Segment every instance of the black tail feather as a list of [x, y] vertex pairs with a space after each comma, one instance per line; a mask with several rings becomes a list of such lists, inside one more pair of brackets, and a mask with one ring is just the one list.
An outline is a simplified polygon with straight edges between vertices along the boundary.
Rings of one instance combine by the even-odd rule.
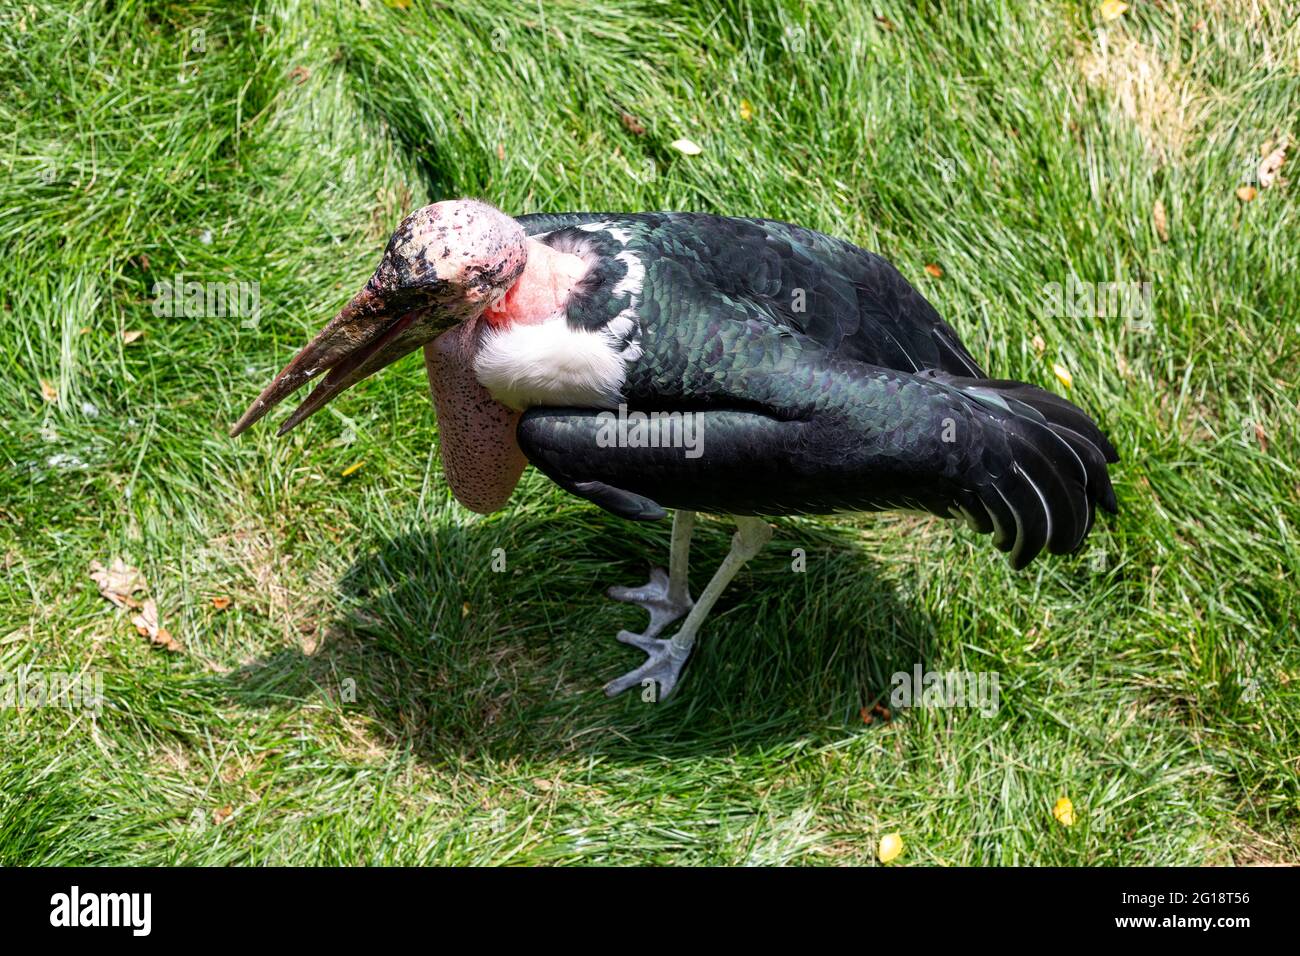
[[1033, 385], [1012, 380], [981, 380], [977, 385], [994, 390], [1004, 397], [1021, 402], [1035, 409], [1051, 424], [1067, 427], [1078, 433], [1102, 452], [1105, 462], [1114, 463], [1119, 460], [1118, 453], [1112, 444], [1092, 419], [1075, 405], [1062, 397]]
[[976, 530], [994, 535], [994, 545], [1010, 555], [1012, 567], [1019, 570], [1045, 549], [1059, 555], [1079, 549], [1091, 529], [1097, 505], [1114, 514], [1118, 506], [1106, 465], [1118, 461], [1117, 450], [1088, 415], [1066, 399], [1029, 384], [1014, 381], [956, 377], [936, 370], [918, 374], [948, 384], [988, 412], [1001, 439], [992, 443], [982, 483], [961, 500], [959, 511]]

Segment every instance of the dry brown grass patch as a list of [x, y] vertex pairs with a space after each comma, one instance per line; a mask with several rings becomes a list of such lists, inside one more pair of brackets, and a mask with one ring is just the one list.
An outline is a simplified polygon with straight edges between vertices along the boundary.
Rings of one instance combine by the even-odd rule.
[[1121, 29], [1112, 29], [1086, 43], [1076, 44], [1076, 62], [1087, 85], [1102, 92], [1108, 99], [1113, 113], [1135, 128], [1143, 140], [1153, 160], [1160, 164], [1177, 163], [1183, 155], [1187, 145], [1205, 117], [1209, 99], [1192, 80], [1179, 72], [1177, 65], [1169, 62], [1165, 53], [1145, 45], [1129, 36]]

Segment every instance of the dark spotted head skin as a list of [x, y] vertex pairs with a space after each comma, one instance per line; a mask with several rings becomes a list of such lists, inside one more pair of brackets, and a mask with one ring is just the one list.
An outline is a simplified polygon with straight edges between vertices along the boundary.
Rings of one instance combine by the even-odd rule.
[[488, 204], [474, 200], [449, 200], [421, 207], [403, 219], [391, 237], [368, 287], [384, 299], [389, 308], [440, 306], [445, 327], [472, 316], [501, 297], [512, 286], [524, 269], [527, 257], [525, 232], [521, 224]]

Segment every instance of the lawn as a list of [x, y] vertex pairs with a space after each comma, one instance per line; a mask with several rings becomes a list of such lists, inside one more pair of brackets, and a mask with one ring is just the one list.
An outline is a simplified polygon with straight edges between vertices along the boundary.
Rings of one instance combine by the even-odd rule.
[[[36, 675], [80, 674], [103, 685], [100, 707], [0, 705], [0, 864], [873, 863], [883, 834], [902, 835], [901, 864], [1233, 864], [1300, 861], [1300, 483], [1297, 186], [1256, 171], [1261, 158], [1300, 131], [1300, 14], [1289, 0], [1136, 1], [1109, 20], [1096, 3], [700, 1], [123, 3], [10, 3], [0, 17], [0, 692]], [[356, 387], [283, 440], [268, 426], [231, 440], [226, 430], [272, 375], [368, 276], [391, 229], [413, 207], [458, 195], [482, 197], [510, 212], [685, 209], [792, 220], [884, 253], [944, 314], [987, 370], [1061, 391], [1095, 416], [1117, 445], [1119, 517], [1102, 516], [1082, 552], [1012, 572], [986, 539], [941, 520], [898, 514], [776, 520], [775, 538], [721, 599], [679, 692], [662, 705], [601, 695], [601, 684], [643, 660], [612, 638], [644, 615], [601, 594], [667, 560], [669, 523], [628, 524], [562, 492], [530, 469], [505, 511], [477, 517], [451, 499], [436, 453], [437, 428], [418, 356]], [[863, 719], [913, 667], [998, 674], [998, 709], [916, 707]], [[91, 564], [138, 567], [165, 633], [153, 640], [97, 590]], [[1052, 283], [1146, 289], [1141, 316], [1052, 305]], [[251, 291], [257, 307], [167, 308], [156, 289], [187, 280]], [[731, 526], [704, 518], [693, 556], [695, 592], [727, 550]], [[1074, 805], [1072, 826], [1052, 814], [1061, 796]]]

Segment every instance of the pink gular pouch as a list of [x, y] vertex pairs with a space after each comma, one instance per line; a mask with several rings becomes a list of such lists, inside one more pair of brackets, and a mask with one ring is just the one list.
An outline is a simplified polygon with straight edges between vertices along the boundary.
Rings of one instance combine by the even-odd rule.
[[516, 441], [516, 429], [521, 413], [496, 402], [475, 377], [473, 366], [482, 319], [477, 317], [449, 329], [424, 347], [425, 363], [437, 417], [440, 453], [448, 482], [456, 499], [465, 507], [484, 515], [495, 511], [506, 505], [527, 463]]

